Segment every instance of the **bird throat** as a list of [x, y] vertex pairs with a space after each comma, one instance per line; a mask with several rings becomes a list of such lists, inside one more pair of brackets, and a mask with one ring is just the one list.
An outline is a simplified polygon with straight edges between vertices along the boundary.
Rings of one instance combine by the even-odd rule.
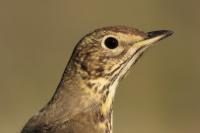
[[[82, 86], [86, 86], [85, 87], [81, 89], [86, 93], [88, 93], [92, 98], [93, 96], [94, 102], [95, 100], [97, 104], [98, 102], [98, 110], [96, 113], [98, 118], [100, 122], [99, 122], [98, 126], [106, 131], [106, 133], [112, 133], [112, 124], [113, 122], [112, 117], [113, 113], [113, 109], [112, 104], [113, 106], [114, 93], [115, 89], [114, 86], [111, 87], [111, 81], [103, 77], [101, 77], [97, 79], [92, 79], [85, 81], [83, 81]], [[114, 90], [110, 90], [113, 89], [114, 89]], [[116, 85], [115, 87], [117, 87]]]

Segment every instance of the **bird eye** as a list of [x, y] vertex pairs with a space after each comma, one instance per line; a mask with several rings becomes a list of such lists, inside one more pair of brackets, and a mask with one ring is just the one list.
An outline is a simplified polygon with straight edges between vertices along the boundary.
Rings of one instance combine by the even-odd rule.
[[112, 49], [116, 49], [114, 48], [118, 47], [118, 40], [116, 38], [112, 37], [109, 37], [105, 39], [104, 43], [107, 48]]

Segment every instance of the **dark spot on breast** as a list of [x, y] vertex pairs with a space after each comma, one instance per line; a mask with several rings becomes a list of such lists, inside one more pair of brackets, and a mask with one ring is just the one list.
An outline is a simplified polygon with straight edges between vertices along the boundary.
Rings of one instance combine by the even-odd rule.
[[103, 122], [105, 121], [105, 117], [102, 113], [100, 116], [100, 121]]
[[81, 69], [85, 71], [89, 70], [88, 69], [86, 64], [85, 63], [81, 63]]
[[98, 122], [104, 122], [105, 121], [105, 117], [101, 112], [100, 110], [96, 112], [96, 116], [98, 120]]
[[106, 91], [106, 96], [108, 96], [109, 92], [109, 90]]
[[104, 70], [104, 68], [102, 67], [100, 67], [96, 69], [96, 72], [102, 73]]
[[105, 104], [107, 97], [107, 96], [103, 96], [102, 99]]
[[104, 132], [109, 133], [110, 133], [110, 129], [109, 126], [110, 128], [108, 121], [106, 124], [106, 131]]
[[94, 88], [92, 87], [96, 84], [88, 82], [87, 85], [89, 88]]

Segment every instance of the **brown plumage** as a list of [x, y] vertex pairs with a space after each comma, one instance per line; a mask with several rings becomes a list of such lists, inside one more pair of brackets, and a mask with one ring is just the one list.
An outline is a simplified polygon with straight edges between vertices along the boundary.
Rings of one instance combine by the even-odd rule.
[[139, 58], [146, 49], [154, 43], [172, 34], [172, 32], [164, 30], [146, 33], [133, 28], [122, 26], [115, 26], [113, 27], [107, 27], [98, 29], [88, 34], [80, 40], [76, 46], [69, 62], [65, 70], [61, 80], [52, 99], [35, 115], [27, 122], [21, 133], [112, 133], [112, 106], [115, 90], [119, 82], [124, 76], [129, 69]]

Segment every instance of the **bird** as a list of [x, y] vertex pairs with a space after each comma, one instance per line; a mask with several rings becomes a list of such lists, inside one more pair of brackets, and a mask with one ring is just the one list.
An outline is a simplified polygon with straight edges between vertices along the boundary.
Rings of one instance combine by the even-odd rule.
[[124, 26], [107, 26], [94, 30], [83, 37], [77, 44], [74, 49], [54, 94], [47, 104], [39, 110], [36, 114], [31, 117], [22, 129], [20, 133], [113, 133], [113, 104], [115, 93], [119, 83], [125, 76], [130, 69], [138, 60], [148, 48], [152, 46], [157, 42], [173, 34], [173, 31], [169, 30], [157, 30], [149, 32], [144, 32], [132, 27]]

